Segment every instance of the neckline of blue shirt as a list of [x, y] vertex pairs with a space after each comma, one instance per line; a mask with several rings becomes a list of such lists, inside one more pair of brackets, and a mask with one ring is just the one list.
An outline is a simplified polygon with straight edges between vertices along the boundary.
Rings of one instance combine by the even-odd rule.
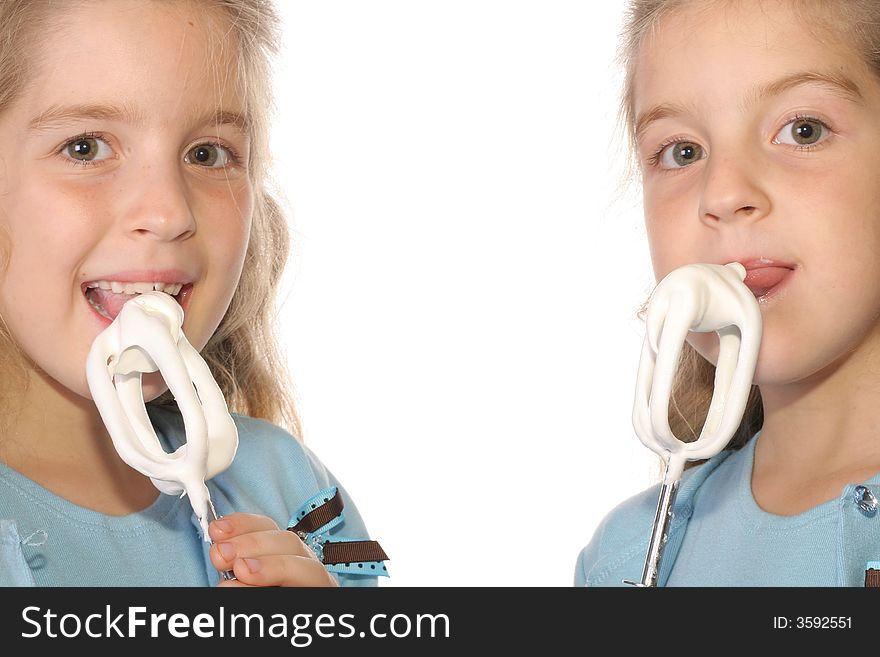
[[[754, 497], [751, 484], [753, 471], [755, 448], [761, 432], [759, 431], [748, 442], [745, 446], [730, 456], [720, 467], [734, 467], [737, 471], [734, 494], [738, 502], [743, 518], [747, 518], [754, 527], [781, 528], [792, 529], [814, 522], [818, 519], [836, 512], [841, 502], [847, 495], [847, 489], [852, 489], [852, 484], [845, 486], [838, 496], [808, 509], [801, 513], [789, 516], [772, 513], [760, 508]], [[880, 471], [864, 482], [858, 482], [864, 485], [880, 485]]]
[[[179, 510], [181, 503], [181, 499], [175, 496], [161, 493], [157, 490], [157, 498], [147, 507], [139, 511], [120, 516], [106, 514], [76, 504], [42, 486], [28, 477], [0, 461], [0, 479], [24, 496], [32, 503], [59, 517], [83, 526], [99, 526], [109, 531], [120, 534], [143, 533], [148, 526], [164, 520]], [[164, 449], [168, 450], [171, 445], [161, 418], [154, 413], [150, 413], [157, 436]], [[182, 502], [189, 508], [188, 499], [183, 498]], [[147, 404], [148, 411], [154, 410]]]

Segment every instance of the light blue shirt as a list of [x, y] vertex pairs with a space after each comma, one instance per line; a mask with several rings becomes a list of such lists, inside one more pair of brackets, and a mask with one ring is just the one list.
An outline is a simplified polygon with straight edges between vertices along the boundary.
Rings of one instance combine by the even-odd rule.
[[[658, 581], [660, 586], [863, 586], [866, 562], [880, 560], [880, 512], [867, 512], [859, 508], [852, 496], [857, 484], [845, 485], [840, 496], [794, 516], [781, 516], [764, 511], [756, 504], [750, 487], [757, 434], [739, 451], [724, 451], [706, 463], [686, 471], [677, 496]], [[575, 574], [576, 586], [622, 586], [624, 580], [640, 581], [659, 495], [659, 484], [622, 503], [606, 516], [580, 555]], [[880, 473], [862, 484], [880, 500]]]
[[[215, 586], [220, 576], [210, 563], [207, 544], [203, 541], [188, 499], [162, 494], [146, 510], [124, 516], [110, 516], [74, 504], [0, 463], [0, 586]], [[239, 448], [230, 467], [207, 482], [218, 515], [227, 515], [238, 511], [267, 515], [284, 529], [299, 506], [323, 488], [337, 486], [344, 502], [344, 521], [330, 532], [330, 536], [365, 539], [369, 537], [354, 503], [332, 475], [309, 450], [282, 429], [266, 421], [233, 414], [239, 434]], [[175, 410], [148, 405], [148, 412], [161, 442], [168, 451], [174, 449], [185, 441], [182, 418]], [[335, 574], [342, 586], [376, 586], [376, 576]]]

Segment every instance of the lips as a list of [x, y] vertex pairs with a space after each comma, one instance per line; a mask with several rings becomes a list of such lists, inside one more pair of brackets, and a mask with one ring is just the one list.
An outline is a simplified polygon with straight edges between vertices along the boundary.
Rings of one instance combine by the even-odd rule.
[[[137, 293], [132, 294], [118, 293], [97, 288], [92, 288], [86, 291], [86, 297], [92, 307], [96, 309], [102, 317], [111, 321], [119, 314], [123, 305], [139, 294]], [[189, 294], [192, 288], [192, 284], [187, 284], [182, 288], [178, 294], [172, 296], [185, 310], [185, 305], [184, 301], [189, 298]], [[100, 310], [102, 310], [110, 317], [104, 317]], [[99, 311], [96, 306], [100, 307]]]
[[[149, 281], [170, 284], [176, 282], [183, 283], [182, 289], [173, 297], [186, 313], [192, 293], [194, 277], [178, 270], [147, 271], [134, 271], [110, 274], [105, 276], [97, 277], [91, 281], [115, 281], [123, 283], [132, 283]], [[133, 298], [136, 294], [115, 293], [109, 290], [103, 290], [93, 286], [89, 287], [90, 282], [85, 282], [81, 287], [84, 299], [92, 312], [104, 325], [109, 325], [116, 317], [124, 304]]]
[[752, 292], [759, 301], [767, 299], [781, 289], [784, 283], [788, 280], [795, 269], [794, 264], [763, 258], [758, 259], [740, 261], [746, 269], [746, 276], [743, 282]]

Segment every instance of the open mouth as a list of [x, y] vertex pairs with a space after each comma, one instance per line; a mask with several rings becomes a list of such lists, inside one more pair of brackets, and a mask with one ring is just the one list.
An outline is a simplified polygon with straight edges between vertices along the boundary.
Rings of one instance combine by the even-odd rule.
[[137, 282], [135, 283], [100, 280], [85, 284], [82, 289], [83, 294], [89, 304], [96, 313], [103, 318], [110, 321], [114, 320], [126, 302], [141, 294], [152, 291], [160, 291], [170, 295], [186, 310], [187, 303], [193, 287], [192, 283]]

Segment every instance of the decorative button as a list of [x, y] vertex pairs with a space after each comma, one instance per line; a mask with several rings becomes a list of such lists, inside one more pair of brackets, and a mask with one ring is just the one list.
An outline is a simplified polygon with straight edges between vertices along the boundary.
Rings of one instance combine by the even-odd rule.
[[325, 537], [319, 534], [312, 535], [302, 531], [297, 531], [296, 533], [306, 546], [311, 549], [317, 557], [319, 561], [323, 561], [323, 546], [327, 541]]
[[878, 501], [875, 495], [866, 486], [860, 485], [855, 487], [853, 494], [853, 499], [855, 503], [860, 509], [863, 512], [868, 515], [874, 515], [878, 508]]

